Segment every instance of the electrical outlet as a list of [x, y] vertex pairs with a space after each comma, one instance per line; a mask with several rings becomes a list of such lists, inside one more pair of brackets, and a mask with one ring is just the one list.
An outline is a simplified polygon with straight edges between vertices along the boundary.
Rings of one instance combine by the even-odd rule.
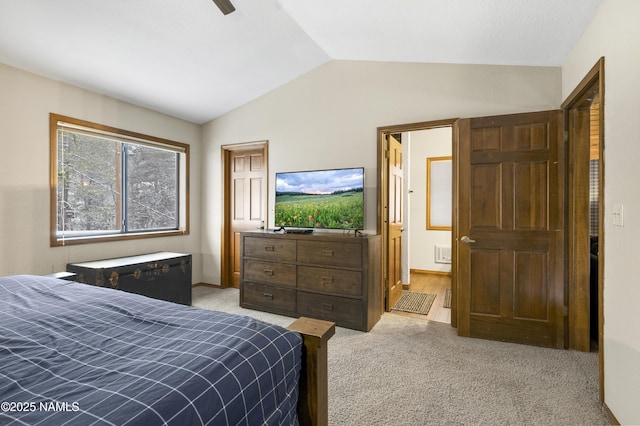
[[624, 226], [624, 208], [622, 204], [614, 204], [613, 207], [613, 225], [618, 226]]

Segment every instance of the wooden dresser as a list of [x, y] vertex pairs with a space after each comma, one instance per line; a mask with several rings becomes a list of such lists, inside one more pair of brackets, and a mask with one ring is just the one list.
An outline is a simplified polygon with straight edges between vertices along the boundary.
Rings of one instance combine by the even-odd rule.
[[365, 331], [369, 331], [382, 315], [382, 285], [379, 259], [381, 239], [379, 235], [366, 235], [357, 237], [334, 234], [282, 234], [265, 231], [241, 233], [240, 306], [294, 317], [305, 316], [334, 322], [339, 326]]

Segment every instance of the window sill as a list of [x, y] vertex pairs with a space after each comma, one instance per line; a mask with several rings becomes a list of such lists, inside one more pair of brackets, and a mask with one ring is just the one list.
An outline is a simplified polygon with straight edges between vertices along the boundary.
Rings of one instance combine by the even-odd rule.
[[180, 230], [159, 231], [122, 234], [115, 234], [91, 236], [71, 237], [60, 238], [56, 235], [51, 236], [50, 242], [50, 246], [54, 247], [84, 244], [119, 241], [152, 238], [159, 237], [178, 236], [189, 235], [189, 229], [178, 229]]

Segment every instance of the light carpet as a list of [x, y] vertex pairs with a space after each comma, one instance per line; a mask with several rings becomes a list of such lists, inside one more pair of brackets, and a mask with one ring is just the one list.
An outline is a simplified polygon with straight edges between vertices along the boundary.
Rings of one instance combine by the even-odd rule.
[[[450, 325], [393, 314], [385, 314], [369, 333], [337, 327], [335, 336], [329, 341], [329, 425], [336, 425], [560, 425], [608, 425], [598, 399], [598, 354], [552, 349], [459, 337]], [[218, 289], [197, 286], [193, 291], [193, 305], [198, 307], [242, 314], [285, 326], [293, 322], [292, 318], [240, 308], [238, 302], [240, 293], [235, 289]]]

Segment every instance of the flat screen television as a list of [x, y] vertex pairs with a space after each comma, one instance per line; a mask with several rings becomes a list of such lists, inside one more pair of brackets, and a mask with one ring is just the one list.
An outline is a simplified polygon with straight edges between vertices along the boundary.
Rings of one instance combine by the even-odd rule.
[[276, 227], [308, 228], [319, 229], [349, 229], [362, 230], [364, 225], [364, 167], [324, 170], [302, 171], [276, 173], [275, 219], [274, 223]]

